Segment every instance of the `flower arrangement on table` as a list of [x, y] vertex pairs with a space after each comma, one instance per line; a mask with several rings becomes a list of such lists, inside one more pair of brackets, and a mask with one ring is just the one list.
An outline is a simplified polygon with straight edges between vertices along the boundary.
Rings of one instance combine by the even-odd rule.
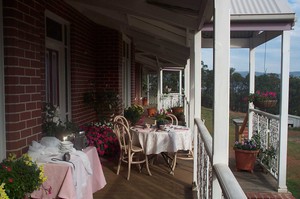
[[42, 129], [46, 136], [55, 136], [61, 140], [63, 140], [62, 139], [64, 135], [62, 134], [67, 134], [78, 133], [79, 131], [79, 127], [74, 123], [70, 121], [62, 122], [59, 116], [60, 116], [60, 111], [58, 106], [54, 106], [54, 105], [50, 103], [46, 103], [44, 106], [43, 110], [45, 114], [44, 118], [43, 119]]
[[50, 103], [46, 103], [44, 106], [43, 110], [45, 113], [45, 115], [43, 119], [42, 129], [44, 133], [48, 136], [54, 136], [58, 133], [62, 131], [63, 131], [64, 127], [63, 122], [60, 120], [59, 115], [59, 107], [54, 105]]
[[144, 112], [144, 108], [142, 106], [138, 105], [134, 105], [136, 104], [133, 105], [129, 107], [124, 110], [124, 116], [127, 120], [131, 122], [131, 125], [135, 125], [140, 119]]
[[[265, 107], [267, 108], [275, 106], [277, 102], [277, 92], [267, 91], [264, 92], [259, 90], [252, 94], [251, 93], [248, 97], [248, 100], [249, 102], [253, 102], [255, 106], [260, 107]], [[264, 104], [264, 105], [262, 104], [263, 102]]]
[[155, 115], [154, 118], [155, 116], [156, 123], [159, 128], [159, 125], [163, 125], [168, 123], [169, 121], [167, 118], [168, 111], [164, 109], [160, 109]]
[[[34, 191], [40, 189], [41, 185], [48, 179], [44, 175], [44, 171], [43, 166], [38, 166], [31, 158], [28, 154], [25, 154], [19, 158], [14, 155], [10, 154], [8, 158], [4, 160], [0, 163], [0, 199], [7, 199], [11, 198], [22, 199], [28, 194], [32, 193]], [[47, 194], [51, 194], [51, 186], [49, 189], [43, 188]]]
[[99, 156], [114, 157], [118, 156], [120, 151], [119, 144], [117, 137], [113, 131], [112, 128], [112, 124], [110, 123], [89, 123], [91, 124], [84, 125], [80, 127], [85, 133], [87, 140], [89, 146], [95, 146], [97, 150]]

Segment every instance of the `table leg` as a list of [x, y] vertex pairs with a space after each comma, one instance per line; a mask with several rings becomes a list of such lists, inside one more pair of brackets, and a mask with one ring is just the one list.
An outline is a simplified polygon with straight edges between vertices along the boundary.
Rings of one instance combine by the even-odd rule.
[[[161, 154], [163, 158], [167, 164], [167, 165], [171, 171], [170, 172], [171, 175], [174, 175], [174, 171], [176, 163], [176, 159], [177, 153], [174, 153], [174, 158], [170, 157], [166, 152], [162, 152]], [[169, 161], [169, 160], [171, 160], [171, 165]]]

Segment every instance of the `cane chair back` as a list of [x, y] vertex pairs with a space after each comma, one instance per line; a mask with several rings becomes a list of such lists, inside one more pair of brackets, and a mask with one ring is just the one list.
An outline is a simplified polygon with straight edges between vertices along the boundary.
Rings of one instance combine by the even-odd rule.
[[129, 130], [129, 123], [127, 119], [123, 116], [122, 115], [118, 115], [114, 117], [113, 122], [118, 122], [123, 123]]
[[141, 173], [141, 168], [140, 164], [142, 163], [146, 163], [146, 168], [150, 176], [152, 175], [149, 169], [148, 160], [148, 158], [144, 151], [141, 147], [133, 145], [132, 142], [132, 138], [129, 130], [125, 124], [121, 122], [114, 122], [114, 131], [118, 138], [120, 147], [120, 154], [117, 171], [117, 175], [119, 175], [121, 165], [122, 161], [128, 164], [128, 169], [127, 180], [129, 180], [131, 171], [131, 165], [134, 164], [138, 164]]
[[178, 125], [178, 120], [176, 116], [172, 114], [167, 114], [167, 117], [171, 119], [171, 123], [174, 125]]

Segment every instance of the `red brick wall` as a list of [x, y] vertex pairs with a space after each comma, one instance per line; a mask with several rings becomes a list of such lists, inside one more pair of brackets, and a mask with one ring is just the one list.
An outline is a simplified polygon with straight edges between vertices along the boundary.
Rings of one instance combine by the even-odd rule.
[[32, 7], [40, 8], [40, 3], [32, 1], [31, 6], [26, 5], [20, 1], [7, 1], [3, 1], [4, 29], [5, 85], [5, 93], [6, 107], [7, 152], [14, 152], [18, 155], [27, 151], [27, 145], [31, 143], [32, 140], [36, 140], [39, 138], [41, 129], [40, 125], [41, 121], [41, 69], [41, 62], [43, 50], [41, 47], [42, 40], [40, 34], [41, 25], [40, 21], [43, 20], [41, 10], [32, 9]]
[[7, 152], [13, 152], [19, 155], [27, 151], [28, 147], [32, 140], [38, 140], [41, 136], [41, 107], [45, 99], [45, 34], [44, 13], [45, 9], [49, 10], [59, 16], [70, 22], [71, 77], [72, 120], [79, 125], [96, 120], [96, 115], [92, 109], [86, 107], [83, 102], [83, 93], [91, 88], [90, 80], [96, 79], [101, 87], [121, 93], [121, 86], [120, 82], [122, 38], [119, 32], [95, 24], [67, 4], [62, 1], [23, 0], [3, 0], [4, 23], [5, 89], [7, 144]]
[[[97, 75], [97, 83], [99, 87], [104, 90], [109, 91], [115, 92], [119, 94], [119, 99], [122, 99], [122, 83], [121, 79], [122, 75], [122, 34], [118, 31], [102, 26], [98, 26], [98, 41], [97, 46], [98, 44]], [[119, 110], [121, 111], [122, 107], [122, 103], [120, 102]]]

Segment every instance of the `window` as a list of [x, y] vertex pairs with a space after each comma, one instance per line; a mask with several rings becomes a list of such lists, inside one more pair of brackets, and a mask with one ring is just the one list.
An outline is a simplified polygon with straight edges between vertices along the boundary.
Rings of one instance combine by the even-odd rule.
[[71, 120], [70, 99], [70, 77], [69, 54], [69, 24], [65, 20], [50, 12], [46, 11], [46, 16], [45, 20], [46, 26], [46, 47], [45, 64], [46, 98], [46, 102], [52, 103], [54, 105], [59, 106], [60, 110], [60, 116], [62, 121]]

